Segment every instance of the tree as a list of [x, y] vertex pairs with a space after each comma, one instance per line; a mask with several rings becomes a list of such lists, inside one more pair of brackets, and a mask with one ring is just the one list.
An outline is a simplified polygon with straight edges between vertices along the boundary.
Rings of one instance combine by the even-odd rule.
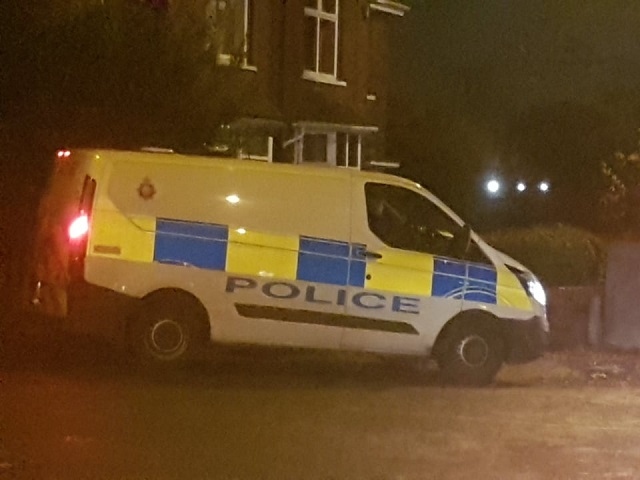
[[511, 123], [505, 134], [505, 149], [502, 156], [511, 176], [529, 178], [536, 181], [549, 180], [552, 186], [545, 205], [545, 216], [547, 221], [560, 222], [589, 227], [597, 227], [596, 210], [601, 182], [599, 166], [619, 142], [612, 117], [594, 106], [568, 102], [559, 102], [536, 107], [523, 112]]
[[631, 234], [640, 234], [640, 142], [635, 150], [628, 154], [618, 151], [609, 159], [601, 163], [601, 171], [604, 181], [604, 187], [601, 191], [600, 198], [600, 218], [601, 226], [612, 232]]
[[427, 101], [406, 96], [404, 91], [392, 92], [389, 111], [389, 123], [387, 133], [388, 157], [400, 163], [401, 167], [398, 173], [421, 183], [430, 189], [444, 200], [465, 218], [476, 225], [480, 223], [479, 213], [477, 209], [477, 198], [480, 183], [487, 168], [487, 163], [495, 158], [495, 148], [493, 136], [477, 118], [466, 110], [465, 98], [457, 97], [452, 100], [439, 98], [435, 95]]
[[0, 101], [0, 113], [12, 120], [12, 128], [25, 129], [44, 146], [51, 149], [64, 144], [121, 147], [138, 147], [145, 144], [168, 146], [201, 142], [210, 137], [227, 116], [242, 110], [243, 105], [260, 104], [254, 99], [257, 95], [241, 77], [234, 77], [235, 69], [217, 68], [211, 28], [206, 21], [204, 1], [174, 1], [171, 9], [160, 8], [159, 2], [132, 0], [70, 1], [54, 0], [50, 3], [25, 0], [5, 7], [1, 28], [9, 46], [3, 54], [2, 97]]

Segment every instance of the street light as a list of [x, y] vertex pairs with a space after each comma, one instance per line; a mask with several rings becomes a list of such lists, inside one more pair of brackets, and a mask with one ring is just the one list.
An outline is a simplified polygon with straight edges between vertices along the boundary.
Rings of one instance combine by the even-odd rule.
[[492, 179], [487, 182], [485, 187], [488, 192], [492, 195], [496, 195], [499, 191], [501, 187], [501, 186], [499, 181], [495, 179]]
[[543, 181], [539, 183], [538, 187], [539, 191], [543, 193], [547, 193], [549, 191], [550, 187], [549, 183], [545, 181]]
[[525, 183], [521, 181], [517, 183], [516, 188], [518, 192], [524, 192], [526, 189], [527, 188]]

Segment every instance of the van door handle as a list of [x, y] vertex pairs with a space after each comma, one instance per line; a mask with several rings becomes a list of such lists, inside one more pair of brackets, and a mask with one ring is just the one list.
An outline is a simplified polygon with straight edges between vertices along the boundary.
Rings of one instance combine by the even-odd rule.
[[382, 258], [382, 254], [376, 252], [368, 251], [368, 250], [364, 252], [364, 256], [367, 258], [380, 259]]

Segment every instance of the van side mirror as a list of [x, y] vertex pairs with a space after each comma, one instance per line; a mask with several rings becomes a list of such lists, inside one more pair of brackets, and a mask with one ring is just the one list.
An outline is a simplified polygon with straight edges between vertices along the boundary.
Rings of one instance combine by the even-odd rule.
[[450, 250], [451, 254], [455, 257], [459, 258], [464, 256], [468, 250], [470, 245], [471, 239], [471, 229], [469, 225], [465, 224], [457, 231], [452, 240]]

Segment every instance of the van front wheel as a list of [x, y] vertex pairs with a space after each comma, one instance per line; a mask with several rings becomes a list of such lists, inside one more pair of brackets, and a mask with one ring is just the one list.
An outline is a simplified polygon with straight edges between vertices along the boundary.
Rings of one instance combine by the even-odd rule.
[[194, 353], [203, 346], [205, 339], [205, 317], [204, 308], [195, 300], [186, 295], [175, 294], [155, 294], [145, 299], [137, 317], [130, 323], [129, 338], [129, 344], [135, 355], [141, 362], [148, 364], [179, 364], [193, 357]]
[[505, 355], [505, 346], [499, 331], [489, 322], [476, 318], [467, 318], [451, 326], [442, 340], [436, 359], [439, 365], [442, 376], [447, 383], [470, 386], [483, 386], [491, 383], [503, 363]]

